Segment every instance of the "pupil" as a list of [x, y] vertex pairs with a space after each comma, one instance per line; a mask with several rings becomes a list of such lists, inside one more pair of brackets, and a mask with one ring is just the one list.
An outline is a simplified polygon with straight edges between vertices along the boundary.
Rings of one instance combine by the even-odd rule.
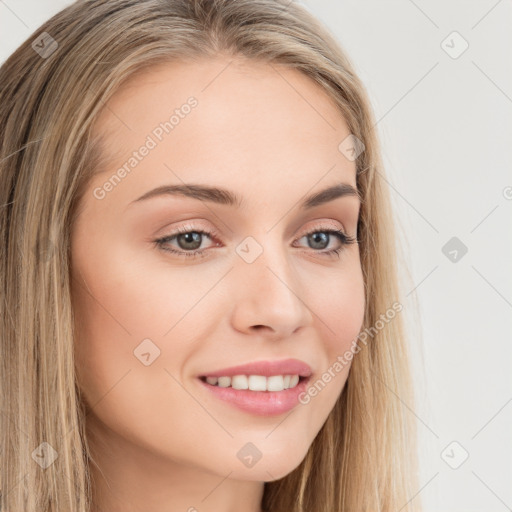
[[[201, 244], [201, 237], [200, 233], [196, 232], [191, 232], [183, 234], [178, 236], [178, 242], [185, 241], [184, 247], [180, 242], [179, 244], [182, 249], [191, 249], [193, 250], [199, 248]], [[192, 246], [188, 245], [192, 243]]]
[[[317, 233], [310, 235], [310, 237], [313, 241], [313, 245], [317, 244], [318, 239], [320, 239], [320, 245], [324, 244], [329, 241], [327, 240], [328, 236], [326, 233]], [[320, 248], [321, 249], [326, 247], [314, 247], [316, 248]]]

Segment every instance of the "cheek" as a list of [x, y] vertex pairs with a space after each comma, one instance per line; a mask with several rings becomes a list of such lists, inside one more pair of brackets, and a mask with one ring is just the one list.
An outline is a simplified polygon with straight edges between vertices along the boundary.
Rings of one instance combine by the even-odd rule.
[[346, 265], [341, 264], [338, 270], [330, 269], [321, 275], [316, 275], [309, 286], [308, 300], [316, 317], [316, 326], [318, 331], [322, 333], [321, 338], [331, 362], [338, 355], [346, 350], [357, 337], [362, 327], [365, 311], [365, 290], [363, 277], [358, 255], [356, 252], [345, 260]]
[[345, 281], [339, 285], [337, 289], [331, 289], [325, 296], [322, 306], [322, 318], [325, 323], [325, 338], [328, 342], [330, 348], [344, 349], [351, 341], [355, 339], [360, 331], [363, 322], [365, 309], [364, 286], [362, 280]]
[[192, 270], [178, 270], [171, 275], [168, 270], [155, 259], [151, 252], [157, 249], [139, 250], [132, 249], [129, 245], [111, 241], [101, 240], [86, 253], [76, 251], [75, 266], [80, 271], [74, 272], [73, 286], [77, 297], [77, 306], [90, 333], [91, 339], [102, 338], [116, 344], [117, 348], [122, 348], [115, 340], [130, 339], [131, 343], [150, 337], [161, 338], [186, 312], [204, 293], [205, 285], [198, 281], [196, 273]]
[[358, 257], [345, 260], [346, 265], [340, 265], [339, 269], [318, 273], [305, 279], [308, 284], [304, 300], [313, 312], [314, 322], [313, 332], [317, 334], [323, 357], [316, 380], [312, 381], [306, 393], [301, 399], [302, 404], [314, 408], [317, 419], [313, 420], [310, 430], [316, 432], [333, 408], [343, 390], [350, 371], [357, 339], [363, 325], [365, 310], [365, 290], [363, 276]]
[[[127, 279], [122, 277], [131, 270], [126, 262], [123, 273], [122, 264], [82, 268], [83, 286], [74, 285], [74, 302], [76, 325], [75, 351], [77, 364], [77, 378], [85, 400], [92, 412], [88, 421], [92, 430], [105, 432], [102, 425], [107, 425], [109, 430], [156, 451], [156, 446], [172, 445], [175, 452], [179, 455], [179, 443], [174, 443], [174, 439], [182, 439], [187, 436], [187, 428], [192, 429], [193, 422], [200, 424], [204, 420], [199, 407], [194, 408], [194, 403], [174, 379], [182, 381], [180, 369], [186, 357], [186, 351], [177, 349], [176, 341], [185, 335], [180, 322], [168, 335], [164, 336], [186, 312], [185, 306], [177, 300], [178, 291], [172, 291], [161, 282], [153, 281], [150, 274]], [[171, 443], [167, 438], [169, 426], [176, 424], [175, 411], [189, 407], [188, 413], [181, 418], [184, 430], [176, 433]]]
[[[214, 272], [208, 279], [201, 279], [196, 271], [163, 272], [161, 267], [155, 264], [143, 267], [135, 258], [115, 259], [110, 251], [111, 261], [100, 264], [99, 259], [90, 258], [87, 265], [82, 265], [81, 272], [86, 285], [74, 287], [74, 305], [76, 309], [77, 329], [76, 347], [78, 380], [85, 399], [91, 410], [87, 420], [89, 431], [105, 438], [108, 446], [108, 436], [119, 435], [133, 445], [144, 447], [149, 454], [164, 452], [178, 462], [189, 464], [191, 459], [203, 466], [205, 453], [212, 449], [208, 435], [216, 429], [205, 418], [205, 410], [179, 382], [184, 382], [183, 368], [197, 347], [187, 342], [196, 338], [196, 329], [204, 329], [213, 315], [211, 297], [207, 295], [218, 277]], [[147, 367], [134, 353], [144, 339], [151, 339], [161, 352]], [[223, 443], [219, 443], [218, 451], [212, 456], [211, 471], [226, 457]], [[191, 438], [201, 440], [191, 446], [182, 440]], [[153, 351], [150, 343], [144, 351]], [[236, 453], [238, 447], [233, 445], [231, 452]]]
[[[132, 250], [129, 246], [98, 238], [91, 244], [78, 244], [73, 247], [73, 278], [72, 285], [73, 307], [75, 314], [75, 348], [78, 378], [88, 402], [94, 404], [114, 385], [129, 372], [127, 380], [140, 379], [139, 394], [145, 389], [149, 394], [152, 386], [158, 388], [159, 384], [155, 382], [156, 372], [161, 373], [164, 379], [170, 380], [163, 368], [167, 368], [174, 374], [178, 373], [188, 355], [186, 340], [194, 338], [195, 334], [212, 316], [211, 300], [203, 299], [218, 279], [214, 271], [209, 278], [200, 278], [194, 269], [179, 268], [172, 272], [149, 252]], [[150, 365], [144, 365], [144, 359], [151, 361]]]

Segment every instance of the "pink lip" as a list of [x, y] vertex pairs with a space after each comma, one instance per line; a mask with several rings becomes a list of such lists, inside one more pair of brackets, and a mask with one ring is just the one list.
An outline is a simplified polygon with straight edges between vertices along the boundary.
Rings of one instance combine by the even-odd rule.
[[247, 364], [223, 369], [202, 374], [200, 377], [216, 377], [242, 375], [259, 375], [268, 377], [274, 375], [298, 375], [301, 377], [309, 377], [312, 373], [311, 367], [304, 362], [296, 359], [285, 359], [287, 360], [269, 361], [259, 361]]
[[277, 392], [261, 391], [239, 390], [228, 387], [224, 388], [208, 384], [205, 380], [198, 379], [202, 386], [204, 386], [216, 397], [246, 412], [263, 416], [272, 416], [282, 414], [294, 408], [299, 402], [299, 396], [306, 391], [310, 377], [300, 379], [298, 384], [293, 388]]
[[[275, 361], [259, 361], [251, 363], [209, 372], [199, 376], [199, 382], [219, 399], [247, 412], [264, 416], [269, 416], [286, 413], [299, 403], [299, 397], [306, 389], [312, 373], [311, 367], [304, 362], [296, 359], [288, 359]], [[243, 390], [239, 390], [229, 387], [225, 388], [208, 384], [205, 377], [218, 377], [227, 376], [231, 377], [236, 375], [259, 375], [267, 377], [275, 375], [297, 375], [301, 377], [298, 384], [293, 388], [276, 392]]]

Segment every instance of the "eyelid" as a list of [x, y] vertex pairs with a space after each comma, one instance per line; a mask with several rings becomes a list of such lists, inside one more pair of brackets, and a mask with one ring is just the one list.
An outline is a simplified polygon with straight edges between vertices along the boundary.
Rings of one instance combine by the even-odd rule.
[[[347, 234], [348, 237], [348, 232], [343, 224], [339, 221], [335, 221], [331, 219], [320, 218], [314, 219], [308, 222], [305, 226], [311, 226], [311, 228], [307, 227], [303, 230], [308, 233], [313, 229], [319, 228], [322, 229], [331, 228], [335, 230], [340, 230]], [[341, 229], [340, 227], [341, 224]]]
[[[349, 233], [342, 222], [333, 220], [331, 219], [319, 218], [309, 221], [306, 225], [306, 227], [302, 228], [297, 237], [300, 238], [309, 234], [313, 231], [318, 231], [330, 229], [337, 231], [341, 231], [349, 238]], [[187, 233], [191, 231], [203, 233], [216, 238], [222, 238], [222, 235], [214, 228], [210, 226], [206, 227], [195, 223], [197, 221], [188, 221], [188, 224], [184, 224], [172, 229], [168, 234], [156, 235], [156, 238], [170, 238], [183, 233]]]
[[204, 226], [196, 221], [194, 220], [176, 227], [170, 228], [166, 228], [163, 234], [154, 236], [151, 240], [154, 238], [160, 239], [165, 238], [170, 238], [183, 233], [194, 232], [205, 233], [212, 237], [221, 238], [223, 237], [215, 228], [210, 225], [208, 226]]

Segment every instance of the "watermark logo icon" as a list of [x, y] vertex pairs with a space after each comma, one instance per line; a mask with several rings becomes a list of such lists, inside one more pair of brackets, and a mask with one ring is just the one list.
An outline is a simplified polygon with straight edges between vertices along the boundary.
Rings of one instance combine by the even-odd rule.
[[34, 461], [39, 464], [41, 468], [46, 469], [57, 459], [58, 455], [57, 451], [47, 442], [43, 442], [33, 451], [31, 455]]
[[338, 148], [341, 153], [350, 161], [355, 161], [359, 156], [365, 149], [364, 143], [358, 138], [350, 133], [339, 145]]
[[135, 356], [140, 362], [146, 366], [150, 365], [159, 357], [161, 352], [158, 346], [149, 339], [144, 339], [135, 349], [133, 352]]
[[34, 246], [33, 250], [36, 257], [39, 262], [46, 263], [54, 256], [56, 248], [54, 242], [47, 238], [41, 240]]
[[249, 236], [244, 239], [236, 248], [237, 254], [247, 263], [251, 263], [255, 261], [263, 252], [263, 248], [253, 237]]
[[469, 48], [469, 44], [465, 38], [457, 31], [452, 31], [441, 43], [441, 48], [453, 59], [457, 59]]
[[252, 443], [248, 441], [237, 453], [237, 457], [246, 467], [251, 468], [262, 458], [262, 454], [260, 450]]
[[441, 453], [441, 457], [446, 463], [449, 466], [453, 469], [457, 469], [468, 459], [469, 455], [467, 451], [460, 443], [456, 441], [452, 441]]
[[442, 252], [448, 259], [454, 263], [458, 263], [464, 256], [468, 251], [467, 247], [460, 239], [456, 237], [452, 237], [442, 248]]
[[44, 32], [36, 38], [32, 43], [32, 48], [44, 59], [48, 58], [51, 55], [57, 50], [58, 44], [56, 40], [52, 38], [50, 34], [46, 32]]

